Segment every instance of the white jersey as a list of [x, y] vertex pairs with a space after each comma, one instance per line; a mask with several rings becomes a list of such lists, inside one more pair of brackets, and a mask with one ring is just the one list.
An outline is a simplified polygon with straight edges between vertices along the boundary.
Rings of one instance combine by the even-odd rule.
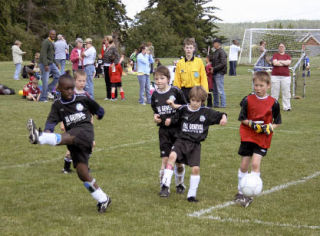
[[238, 52], [240, 51], [240, 47], [236, 45], [232, 44], [230, 47], [229, 52], [229, 61], [237, 61], [238, 59]]

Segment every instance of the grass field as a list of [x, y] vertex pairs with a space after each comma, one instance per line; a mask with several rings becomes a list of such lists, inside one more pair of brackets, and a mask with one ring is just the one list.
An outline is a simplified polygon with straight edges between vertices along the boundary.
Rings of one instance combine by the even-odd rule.
[[[239, 101], [251, 91], [251, 79], [246, 67], [238, 67], [238, 77], [225, 77], [225, 89], [227, 97], [227, 108], [223, 110], [228, 113], [228, 123], [227, 127], [211, 126], [208, 137], [202, 145], [201, 180], [198, 191], [199, 203], [194, 204], [186, 202], [186, 194], [179, 196], [172, 191], [170, 198], [162, 200], [159, 196], [158, 172], [160, 167], [157, 128], [153, 122], [151, 107], [138, 105], [138, 82], [136, 76], [130, 75], [123, 78], [126, 100], [117, 102], [103, 101], [105, 85], [103, 79], [95, 79], [96, 100], [106, 109], [106, 115], [102, 121], [95, 121], [96, 147], [90, 161], [92, 174], [101, 186], [111, 197], [113, 202], [106, 214], [97, 214], [95, 202], [74, 173], [67, 175], [62, 174], [63, 159], [66, 148], [32, 145], [27, 140], [26, 120], [32, 117], [42, 128], [52, 104], [27, 102], [17, 95], [7, 96], [0, 96], [0, 159], [1, 163], [0, 172], [1, 199], [0, 204], [0, 235], [320, 235], [320, 171], [319, 157], [320, 149], [320, 106], [319, 102], [320, 72], [313, 69], [312, 77], [307, 81], [307, 94], [305, 99], [292, 100], [292, 112], [282, 112], [283, 123], [275, 132], [271, 148], [262, 163], [262, 175], [264, 190], [283, 185], [257, 198], [249, 208], [245, 209], [231, 203], [237, 188], [237, 172], [240, 160], [237, 151], [239, 144], [238, 123]], [[13, 88], [17, 91], [22, 88], [27, 80], [13, 81], [12, 76], [15, 66], [10, 62], [0, 62], [1, 83]], [[190, 170], [187, 169], [185, 183], [189, 185]]]

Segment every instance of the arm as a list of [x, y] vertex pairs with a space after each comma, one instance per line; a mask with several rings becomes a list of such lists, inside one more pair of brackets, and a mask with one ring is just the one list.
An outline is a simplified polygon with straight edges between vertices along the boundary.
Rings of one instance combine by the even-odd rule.
[[222, 49], [219, 51], [219, 55], [218, 56], [220, 59], [219, 63], [214, 66], [213, 71], [218, 71], [222, 69], [227, 63], [227, 56], [225, 52]]
[[79, 59], [79, 56], [76, 48], [74, 48], [71, 53], [70, 58], [70, 59], [72, 63], [76, 63]]
[[181, 76], [180, 72], [181, 74], [181, 69], [180, 62], [178, 62], [176, 66], [174, 81], [173, 85], [181, 89]]
[[56, 105], [56, 103], [53, 103], [51, 107], [51, 110], [47, 118], [47, 122], [46, 120], [44, 131], [47, 132], [54, 132], [55, 125], [62, 121], [60, 118], [58, 109]]
[[177, 109], [181, 107], [183, 105], [177, 104], [175, 104], [173, 100], [168, 99], [167, 101], [166, 101], [168, 105], [170, 105], [173, 109]]
[[41, 51], [40, 50], [40, 55], [42, 55], [43, 61], [44, 66], [48, 66], [47, 54], [48, 50], [48, 46], [49, 46], [46, 40], [44, 40], [42, 44]]
[[204, 88], [207, 93], [209, 92], [208, 83], [208, 81], [205, 68], [201, 60], [200, 71], [200, 83], [203, 88]]
[[102, 119], [105, 113], [104, 108], [99, 105], [98, 103], [93, 100], [89, 98], [87, 98], [86, 101], [88, 104], [89, 112], [90, 110], [91, 114], [97, 115], [96, 116], [98, 120]]

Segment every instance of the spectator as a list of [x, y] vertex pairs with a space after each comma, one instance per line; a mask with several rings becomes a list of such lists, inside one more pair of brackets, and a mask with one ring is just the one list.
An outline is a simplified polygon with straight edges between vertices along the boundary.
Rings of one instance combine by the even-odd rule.
[[81, 55], [84, 59], [83, 58], [84, 71], [86, 72], [87, 76], [87, 82], [85, 87], [85, 91], [87, 91], [92, 99], [94, 99], [94, 88], [93, 79], [95, 72], [96, 48], [92, 45], [92, 40], [91, 38], [87, 38], [85, 41], [86, 44], [85, 49], [82, 53]]
[[132, 70], [135, 71], [137, 70], [137, 56], [138, 50], [136, 49], [134, 49], [134, 51], [130, 56], [130, 61], [132, 65]]
[[271, 58], [267, 57], [266, 50], [266, 42], [264, 41], [260, 41], [259, 51], [262, 56], [263, 52], [264, 54], [258, 61], [255, 65], [254, 67], [254, 71], [264, 71], [268, 69], [264, 67], [271, 67], [271, 64], [270, 59]]
[[229, 67], [230, 65], [229, 72], [229, 76], [236, 76], [236, 71], [238, 56], [240, 49], [239, 42], [236, 40], [232, 40], [232, 45], [230, 46], [229, 55]]
[[20, 48], [22, 44], [19, 40], [16, 40], [13, 46], [12, 45], [12, 50], [13, 62], [15, 65], [14, 81], [15, 80], [19, 80], [19, 76], [21, 71], [22, 65], [22, 55], [23, 55], [27, 52], [23, 52]]
[[69, 49], [67, 44], [65, 40], [61, 34], [60, 33], [57, 37], [58, 40], [56, 41], [54, 45], [55, 47], [55, 59], [57, 63], [60, 68], [60, 73], [61, 75], [64, 74], [65, 70], [66, 58], [66, 54], [67, 54]]
[[[50, 99], [55, 97], [51, 94], [57, 83], [60, 76], [60, 73], [56, 64], [56, 62], [54, 56], [55, 55], [54, 40], [56, 37], [56, 31], [54, 30], [50, 30], [48, 39], [43, 40], [41, 47], [39, 65], [41, 72], [42, 88], [42, 92], [40, 97], [40, 101], [44, 102], [48, 102], [47, 101], [48, 96]], [[51, 73], [53, 77], [53, 81], [48, 85], [49, 76]]]
[[[154, 47], [151, 42], [147, 42], [147, 46], [148, 52], [151, 56], [152, 55], [153, 58], [155, 58], [154, 49]], [[150, 63], [150, 74], [153, 74], [154, 68], [154, 63]]]
[[32, 82], [31, 80], [31, 85], [28, 89], [26, 97], [27, 100], [32, 101], [39, 101], [40, 97], [40, 90], [38, 86], [38, 81], [34, 76]]
[[72, 67], [73, 73], [79, 69], [83, 69], [83, 59], [81, 55], [84, 50], [83, 45], [83, 40], [81, 38], [77, 38], [75, 42], [76, 42], [76, 48], [75, 46], [71, 52], [70, 59], [72, 63]]

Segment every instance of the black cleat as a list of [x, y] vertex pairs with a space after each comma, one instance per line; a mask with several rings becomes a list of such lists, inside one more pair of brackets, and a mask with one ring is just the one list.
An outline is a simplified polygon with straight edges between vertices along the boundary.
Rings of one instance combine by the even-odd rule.
[[239, 193], [237, 193], [234, 198], [234, 202], [240, 203], [244, 201], [245, 199], [244, 200], [244, 195]]
[[160, 193], [159, 192], [160, 197], [169, 197], [170, 192], [168, 187], [164, 185], [162, 185]]
[[192, 202], [196, 203], [200, 201], [198, 200], [194, 197], [190, 197], [186, 199], [189, 201], [187, 202]]
[[252, 197], [248, 197], [244, 196], [244, 201], [240, 203], [242, 207], [243, 206], [245, 208], [246, 208], [253, 202], [253, 198]]
[[178, 184], [180, 185], [176, 186], [176, 193], [179, 194], [183, 194], [184, 193], [186, 188], [183, 184]]
[[97, 209], [99, 213], [103, 213], [106, 212], [107, 209], [111, 203], [111, 199], [108, 195], [107, 198], [107, 200], [101, 203], [98, 203], [97, 205]]
[[38, 144], [39, 142], [39, 137], [40, 133], [36, 128], [36, 126], [33, 120], [31, 119], [29, 119], [27, 123], [27, 128], [29, 132], [29, 140], [31, 144]]

